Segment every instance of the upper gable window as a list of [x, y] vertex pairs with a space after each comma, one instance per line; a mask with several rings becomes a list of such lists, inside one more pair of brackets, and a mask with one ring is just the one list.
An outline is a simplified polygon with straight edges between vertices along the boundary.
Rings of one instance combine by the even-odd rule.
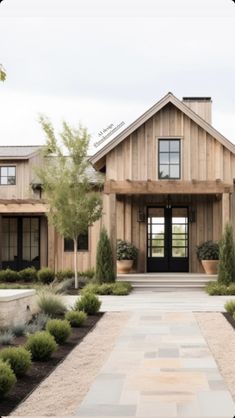
[[159, 139], [158, 148], [158, 179], [180, 179], [180, 139]]
[[15, 185], [16, 183], [16, 167], [12, 166], [1, 166], [0, 169], [0, 185]]

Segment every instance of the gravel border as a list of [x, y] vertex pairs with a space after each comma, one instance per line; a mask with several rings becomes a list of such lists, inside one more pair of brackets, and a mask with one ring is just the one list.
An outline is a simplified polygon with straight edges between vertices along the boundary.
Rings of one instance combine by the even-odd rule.
[[200, 328], [217, 363], [221, 374], [230, 391], [234, 401], [235, 401], [235, 363], [234, 359], [235, 347], [235, 331], [231, 325], [226, 319], [222, 313], [196, 313], [195, 316]]
[[92, 332], [88, 334], [85, 338], [68, 356], [55, 370], [48, 378], [44, 380], [32, 394], [11, 413], [11, 416], [70, 416], [75, 414], [80, 404], [87, 393], [91, 384], [102, 366], [108, 357], [123, 326], [129, 318], [129, 313], [106, 313], [96, 326]]

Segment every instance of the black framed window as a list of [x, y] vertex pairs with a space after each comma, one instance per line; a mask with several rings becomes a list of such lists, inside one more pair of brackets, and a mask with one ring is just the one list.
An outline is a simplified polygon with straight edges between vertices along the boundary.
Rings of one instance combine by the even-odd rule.
[[180, 173], [181, 169], [180, 164], [180, 139], [159, 139], [158, 148], [158, 179], [180, 179]]
[[0, 185], [15, 185], [16, 183], [16, 167], [14, 166], [1, 166], [0, 169]]
[[[77, 242], [77, 251], [88, 251], [89, 246], [88, 231], [86, 232], [88, 233], [79, 235]], [[73, 240], [68, 238], [64, 238], [64, 251], [67, 252], [73, 252], [74, 250], [74, 244]]]

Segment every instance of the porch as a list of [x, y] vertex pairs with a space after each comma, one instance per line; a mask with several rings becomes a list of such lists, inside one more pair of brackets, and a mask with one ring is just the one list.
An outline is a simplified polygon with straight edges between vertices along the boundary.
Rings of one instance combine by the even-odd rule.
[[227, 222], [232, 220], [232, 214], [234, 210], [233, 186], [220, 181], [172, 181], [168, 180], [158, 181], [111, 181], [105, 182], [104, 193], [105, 211], [104, 222], [109, 232], [114, 249], [117, 239], [127, 240], [132, 243], [139, 249], [138, 260], [131, 273], [204, 273], [201, 264], [197, 259], [196, 246], [208, 240], [219, 241], [224, 227]]

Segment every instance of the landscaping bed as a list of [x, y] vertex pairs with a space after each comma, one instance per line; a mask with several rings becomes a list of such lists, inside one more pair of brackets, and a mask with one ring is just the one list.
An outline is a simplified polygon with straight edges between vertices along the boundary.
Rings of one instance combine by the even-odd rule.
[[[4, 398], [0, 400], [0, 415], [8, 415], [26, 398], [32, 393], [36, 388], [66, 357], [84, 338], [92, 329], [102, 317], [102, 312], [96, 315], [88, 316], [85, 322], [84, 326], [72, 329], [72, 333], [64, 345], [59, 345], [57, 349], [49, 361], [45, 362], [34, 361], [31, 367], [25, 376], [17, 380], [16, 384], [9, 394]], [[14, 340], [14, 345], [23, 345], [26, 340], [26, 337], [19, 337]], [[1, 345], [0, 349], [4, 347]]]

